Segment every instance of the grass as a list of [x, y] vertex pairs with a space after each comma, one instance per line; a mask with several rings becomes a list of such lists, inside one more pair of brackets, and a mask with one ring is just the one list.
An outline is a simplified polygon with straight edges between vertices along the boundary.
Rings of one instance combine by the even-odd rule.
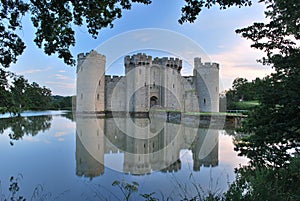
[[259, 102], [257, 100], [253, 100], [251, 101], [245, 101], [235, 102], [235, 108], [238, 110], [250, 110], [259, 105]]

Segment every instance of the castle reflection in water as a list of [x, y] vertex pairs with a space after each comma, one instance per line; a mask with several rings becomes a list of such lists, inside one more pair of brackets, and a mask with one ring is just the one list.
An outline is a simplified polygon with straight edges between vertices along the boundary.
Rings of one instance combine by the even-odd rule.
[[[189, 126], [183, 124], [167, 122], [161, 119], [135, 118], [107, 118], [85, 117], [76, 117], [76, 175], [92, 178], [105, 174], [105, 167], [116, 169], [127, 174], [138, 175], [148, 174], [155, 171], [170, 172], [175, 172], [181, 169], [180, 150], [191, 150], [193, 161], [193, 171], [200, 171], [201, 166], [218, 166], [218, 153], [219, 137], [218, 130], [214, 129], [207, 129]], [[121, 155], [123, 160], [121, 167], [116, 167], [104, 160], [116, 154]]]

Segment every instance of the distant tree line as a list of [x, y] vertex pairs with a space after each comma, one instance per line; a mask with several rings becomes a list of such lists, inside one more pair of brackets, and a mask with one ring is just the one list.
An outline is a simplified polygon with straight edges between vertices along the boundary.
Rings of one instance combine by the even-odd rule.
[[51, 97], [51, 104], [49, 109], [58, 109], [71, 110], [72, 108], [72, 100], [74, 99], [73, 96], [63, 96], [55, 95]]
[[23, 111], [28, 110], [37, 110], [60, 109], [70, 109], [72, 106], [72, 97], [52, 96], [52, 93], [50, 89], [44, 86], [42, 87], [36, 82], [29, 83], [22, 75], [17, 75], [8, 71], [0, 70], [0, 113], [5, 113], [7, 112], [15, 114], [19, 114]]
[[256, 104], [253, 103], [258, 103], [261, 95], [264, 91], [265, 85], [264, 79], [257, 78], [251, 82], [249, 81], [245, 78], [237, 78], [233, 81], [232, 86], [232, 88], [225, 93], [226, 95], [226, 99], [227, 109], [230, 110], [243, 110], [252, 109]]

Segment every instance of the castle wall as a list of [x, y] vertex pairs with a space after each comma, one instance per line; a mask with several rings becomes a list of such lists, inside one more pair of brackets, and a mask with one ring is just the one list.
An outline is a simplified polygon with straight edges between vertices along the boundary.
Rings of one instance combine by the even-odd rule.
[[109, 118], [105, 119], [97, 118], [86, 118], [78, 117], [76, 123], [76, 174], [79, 176], [84, 176], [92, 178], [100, 175], [104, 173], [104, 165], [112, 165], [103, 159], [105, 154], [124, 153], [124, 162], [122, 167], [114, 167], [121, 171], [132, 174], [140, 175], [149, 173], [153, 171], [176, 171], [180, 169], [180, 151], [188, 149], [192, 151], [195, 171], [200, 170], [200, 166], [218, 166], [218, 143], [219, 139], [218, 130], [205, 129], [201, 129], [197, 127], [191, 127], [180, 124], [176, 124], [162, 121], [162, 119], [156, 118], [149, 119], [145, 118]]
[[219, 112], [219, 65], [215, 63], [202, 63], [200, 58], [194, 58], [194, 75], [185, 77], [181, 76], [180, 71], [182, 67], [182, 60], [175, 58], [157, 58], [153, 59], [145, 54], [138, 54], [124, 57], [125, 72], [125, 76], [115, 76], [105, 75], [105, 56], [101, 55], [94, 51], [87, 54], [78, 54], [77, 82], [77, 112], [114, 111], [141, 112], [147, 112], [154, 105], [158, 105], [165, 109], [178, 110], [185, 112], [196, 112], [200, 111], [211, 112]]
[[196, 88], [195, 84], [195, 80], [193, 76], [187, 76], [183, 77], [182, 83], [183, 99], [182, 97], [183, 102], [184, 112], [199, 112], [199, 108], [198, 97]]
[[105, 78], [105, 110], [110, 111], [126, 111], [126, 80], [124, 76], [112, 76], [106, 75]]

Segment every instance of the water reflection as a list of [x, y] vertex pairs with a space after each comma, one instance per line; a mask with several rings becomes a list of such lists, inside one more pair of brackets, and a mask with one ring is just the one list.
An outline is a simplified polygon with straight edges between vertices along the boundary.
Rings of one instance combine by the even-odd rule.
[[193, 165], [193, 171], [200, 171], [200, 167], [218, 166], [219, 138], [218, 130], [188, 126], [183, 124], [167, 122], [158, 118], [151, 119], [145, 118], [99, 118], [77, 117], [76, 120], [76, 175], [92, 178], [101, 175], [105, 174], [105, 167], [129, 174], [134, 175], [142, 175], [151, 173], [155, 171], [168, 172], [175, 172], [181, 169], [181, 165], [180, 154], [182, 154], [182, 150], [191, 150], [187, 153], [192, 153]]
[[52, 115], [47, 115], [45, 116], [30, 116], [20, 117], [2, 118], [0, 122], [0, 134], [3, 134], [5, 130], [9, 129], [9, 133], [8, 135], [11, 140], [10, 142], [12, 146], [13, 145], [13, 141], [16, 141], [22, 139], [24, 135], [29, 135], [33, 136], [37, 135], [40, 131], [45, 131], [51, 128]]
[[[138, 118], [134, 119], [128, 118], [111, 118], [105, 119], [76, 117], [76, 123], [70, 120], [73, 116], [67, 115], [56, 115], [46, 116], [5, 119], [0, 119], [1, 131], [5, 133], [0, 136], [0, 161], [4, 161], [1, 170], [0, 179], [3, 187], [9, 187], [9, 177], [22, 173], [23, 177], [21, 189], [25, 198], [31, 198], [35, 187], [40, 184], [45, 184], [44, 189], [54, 195], [59, 195], [67, 189], [71, 192], [62, 195], [60, 200], [100, 200], [94, 197], [95, 191], [105, 199], [120, 197], [121, 201], [122, 194], [111, 184], [116, 180], [124, 180], [128, 182], [137, 181], [140, 185], [140, 193], [160, 192], [177, 200], [183, 190], [187, 190], [187, 195], [195, 195], [195, 184], [206, 190], [217, 189], [223, 191], [227, 189], [227, 183], [234, 180], [233, 168], [245, 163], [233, 150], [232, 137], [227, 135], [225, 131], [204, 129], [177, 123], [165, 122], [165, 120], [152, 118], [148, 119]], [[22, 130], [18, 136], [24, 136], [22, 141], [14, 146], [10, 146], [6, 139], [9, 132]], [[178, 185], [187, 187], [182, 190]], [[85, 195], [92, 198], [85, 199]]]

